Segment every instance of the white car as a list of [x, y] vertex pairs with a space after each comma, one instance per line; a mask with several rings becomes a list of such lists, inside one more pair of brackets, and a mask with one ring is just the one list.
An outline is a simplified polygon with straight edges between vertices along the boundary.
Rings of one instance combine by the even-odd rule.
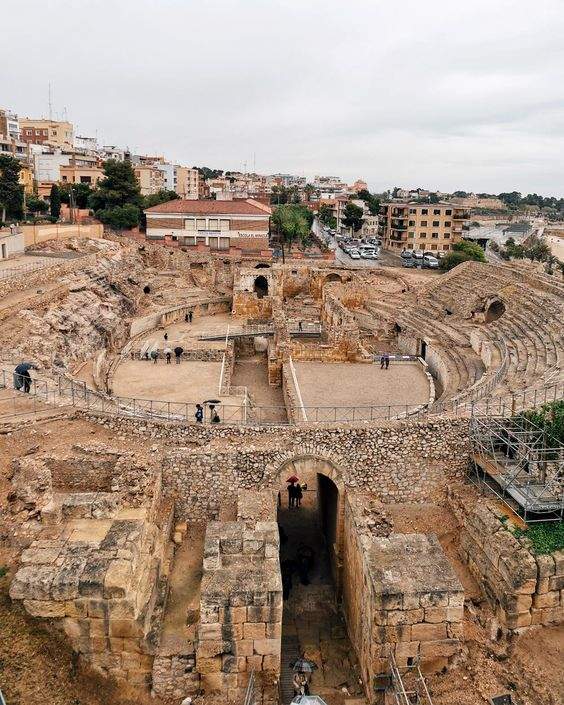
[[417, 259], [423, 259], [424, 254], [422, 250], [414, 250], [412, 256]]
[[376, 249], [377, 248], [363, 248], [360, 252], [362, 258], [365, 259], [377, 260], [378, 258], [378, 253]]
[[350, 258], [354, 260], [358, 260], [361, 259], [361, 255], [359, 251], [356, 249], [349, 249], [348, 254]]
[[439, 260], [434, 256], [429, 255], [425, 255], [423, 258], [423, 267], [428, 268], [434, 269], [438, 269], [439, 267]]

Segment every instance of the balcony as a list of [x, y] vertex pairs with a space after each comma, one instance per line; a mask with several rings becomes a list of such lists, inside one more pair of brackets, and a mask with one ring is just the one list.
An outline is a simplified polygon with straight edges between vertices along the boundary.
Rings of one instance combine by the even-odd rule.
[[393, 217], [391, 226], [393, 230], [397, 230], [402, 231], [406, 230], [408, 226], [407, 221], [408, 220], [402, 219], [394, 218]]
[[390, 240], [395, 241], [407, 241], [407, 237], [403, 236], [407, 234], [403, 231], [400, 231], [393, 229], [390, 235]]

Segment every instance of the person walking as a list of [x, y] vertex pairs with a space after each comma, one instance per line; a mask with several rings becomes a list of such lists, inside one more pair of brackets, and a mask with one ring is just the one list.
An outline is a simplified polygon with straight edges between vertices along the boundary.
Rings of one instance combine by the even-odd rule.
[[166, 358], [166, 362], [167, 364], [171, 364], [172, 350], [168, 347], [166, 347], [163, 352], [164, 352]]
[[183, 352], [183, 348], [180, 346], [176, 346], [174, 349], [175, 358], [176, 364], [180, 364], [181, 357]]
[[155, 364], [157, 364], [158, 359], [159, 355], [158, 350], [155, 349], [150, 352], [150, 356], [154, 363]]
[[296, 497], [296, 488], [294, 482], [291, 482], [288, 486], [288, 507], [292, 509], [295, 505]]
[[380, 358], [380, 369], [384, 369], [385, 365], [385, 354], [382, 354]]
[[390, 357], [388, 353], [386, 353], [385, 358], [385, 368], [386, 370], [389, 368], [390, 362]]
[[202, 424], [203, 422], [204, 412], [203, 408], [201, 404], [196, 404], [196, 410], [194, 415], [196, 420], [196, 423]]
[[167, 341], [168, 341], [168, 334], [166, 331], [164, 334], [164, 340]]
[[23, 385], [23, 391], [26, 393], [30, 393], [31, 383], [32, 383], [32, 379], [29, 373], [29, 371], [25, 371], [22, 375]]
[[189, 323], [191, 324], [193, 319], [193, 312], [191, 311], [190, 310], [188, 315], [189, 319]]
[[298, 330], [301, 331], [303, 330], [303, 324], [301, 320], [298, 323]]
[[188, 313], [186, 313], [184, 318], [185, 322], [189, 322], [189, 317]]
[[303, 493], [302, 486], [298, 482], [295, 489], [295, 505], [298, 509], [301, 505], [301, 501], [303, 497]]

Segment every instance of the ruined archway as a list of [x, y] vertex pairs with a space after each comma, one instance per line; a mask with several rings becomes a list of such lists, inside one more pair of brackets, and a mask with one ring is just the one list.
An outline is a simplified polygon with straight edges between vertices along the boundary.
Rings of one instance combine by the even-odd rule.
[[505, 312], [505, 306], [503, 302], [499, 299], [495, 299], [489, 303], [485, 310], [484, 317], [485, 323], [490, 323], [500, 318]]
[[343, 281], [342, 277], [338, 274], [333, 272], [333, 273], [328, 274], [325, 278], [324, 283], [326, 283], [337, 282], [342, 283]]
[[254, 282], [253, 289], [256, 294], [258, 298], [262, 298], [268, 295], [268, 281], [266, 277], [262, 275], [260, 275], [255, 278]]

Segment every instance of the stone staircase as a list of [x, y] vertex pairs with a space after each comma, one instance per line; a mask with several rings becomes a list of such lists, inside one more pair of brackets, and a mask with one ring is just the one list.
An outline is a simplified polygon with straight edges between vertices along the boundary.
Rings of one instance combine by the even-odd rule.
[[293, 683], [294, 673], [290, 664], [300, 657], [298, 636], [294, 635], [284, 635], [283, 633], [281, 643], [281, 666], [280, 683], [281, 705], [289, 705], [294, 696]]

